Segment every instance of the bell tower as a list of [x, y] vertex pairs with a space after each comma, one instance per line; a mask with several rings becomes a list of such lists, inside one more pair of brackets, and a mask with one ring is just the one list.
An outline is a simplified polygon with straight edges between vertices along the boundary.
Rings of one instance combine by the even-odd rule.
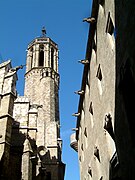
[[46, 31], [43, 27], [42, 32], [42, 36], [35, 39], [28, 45], [27, 56], [27, 68], [26, 72], [27, 72], [33, 68], [36, 67], [36, 68], [39, 67], [39, 68], [46, 67], [50, 68], [56, 72], [58, 73], [58, 48], [57, 44], [50, 39], [51, 38], [46, 37]]
[[26, 70], [25, 79], [25, 88], [24, 95], [28, 98], [30, 102], [30, 106], [31, 110], [29, 115], [33, 116], [32, 115], [33, 110], [36, 109], [37, 114], [35, 119], [31, 120], [31, 122], [27, 122], [33, 124], [32, 126], [36, 129], [36, 135], [34, 135], [29, 132], [29, 136], [35, 138], [37, 149], [38, 160], [37, 171], [37, 175], [41, 176], [46, 177], [50, 180], [64, 180], [64, 169], [65, 165], [61, 162], [61, 151], [62, 141], [60, 138], [60, 129], [59, 106], [59, 83], [58, 60], [58, 45], [48, 37], [46, 35], [46, 31], [44, 27], [42, 30], [42, 36], [36, 38], [31, 42], [29, 44], [27, 50]]

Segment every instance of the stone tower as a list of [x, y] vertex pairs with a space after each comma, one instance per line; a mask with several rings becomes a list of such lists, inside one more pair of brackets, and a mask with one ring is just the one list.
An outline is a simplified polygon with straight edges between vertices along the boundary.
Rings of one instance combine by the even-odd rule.
[[46, 30], [43, 28], [41, 37], [36, 38], [28, 45], [26, 63], [25, 85], [24, 96], [17, 96], [16, 87], [17, 74], [16, 73], [18, 69], [23, 69], [22, 65], [11, 69], [11, 62], [8, 61], [0, 65], [0, 72], [1, 76], [0, 83], [0, 132], [0, 179], [23, 180], [64, 180], [65, 164], [63, 164], [61, 159], [62, 145], [62, 141], [60, 137], [60, 129], [59, 106], [59, 85], [58, 62], [58, 46], [48, 37], [46, 37]]
[[[58, 47], [56, 43], [52, 41], [49, 37], [46, 37], [46, 32], [44, 28], [42, 31], [42, 36], [34, 39], [28, 46], [27, 52], [27, 56], [25, 80], [25, 88], [24, 95], [30, 100], [30, 104], [31, 110], [37, 109], [38, 113], [37, 114], [37, 118], [35, 122], [30, 122], [32, 126], [37, 128], [36, 137], [36, 142], [39, 159], [37, 169], [37, 175], [39, 170], [44, 171], [50, 179], [58, 180], [58, 179], [62, 180], [64, 172], [63, 173], [64, 168], [64, 164], [62, 164], [61, 159], [61, 145], [62, 141], [60, 138], [60, 132], [59, 109], [59, 98], [58, 94], [59, 88], [58, 60]], [[35, 133], [31, 132], [30, 133], [31, 138], [35, 138]]]

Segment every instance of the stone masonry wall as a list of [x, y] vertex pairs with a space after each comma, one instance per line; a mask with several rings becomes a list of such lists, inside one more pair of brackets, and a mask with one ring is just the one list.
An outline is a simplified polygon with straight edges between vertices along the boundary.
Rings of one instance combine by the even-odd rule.
[[[86, 53], [86, 59], [91, 56], [87, 74], [85, 80], [83, 79], [86, 83], [82, 86], [85, 90], [81, 106], [82, 108], [78, 110], [81, 114], [79, 126], [76, 128], [79, 128], [78, 143], [78, 152], [80, 168], [80, 173], [81, 179], [91, 179], [91, 178], [95, 180], [100, 179], [109, 179], [109, 171], [110, 161], [114, 154], [116, 150], [114, 140], [110, 135], [104, 128], [106, 116], [111, 115], [112, 127], [113, 129], [114, 125], [114, 120], [115, 96], [115, 38], [113, 33], [111, 34], [107, 29], [109, 25], [108, 22], [108, 18], [112, 18], [111, 19], [115, 28], [114, 7], [114, 1], [105, 1], [104, 5], [96, 1], [93, 1], [95, 7], [97, 7], [98, 15], [96, 21], [96, 26], [93, 38], [91, 38], [91, 43], [89, 40], [88, 48], [92, 47], [92, 51]], [[93, 13], [91, 16], [96, 18]], [[89, 38], [93, 36], [90, 33]], [[91, 53], [90, 55], [87, 53]]]

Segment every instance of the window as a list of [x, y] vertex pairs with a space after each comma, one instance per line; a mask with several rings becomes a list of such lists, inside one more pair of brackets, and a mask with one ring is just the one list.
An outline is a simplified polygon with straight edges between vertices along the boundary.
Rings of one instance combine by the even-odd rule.
[[43, 66], [44, 62], [44, 51], [40, 51], [39, 58], [39, 66]]
[[88, 145], [87, 136], [88, 138], [86, 126], [84, 131], [85, 139], [85, 146], [87, 150]]
[[82, 143], [81, 145], [81, 150], [83, 151], [84, 150], [83, 145]]
[[98, 160], [100, 163], [100, 159], [99, 150], [97, 146], [95, 146], [94, 149], [94, 154], [95, 156]]
[[90, 115], [91, 125], [93, 129], [94, 124], [93, 117], [93, 106], [91, 101], [90, 103], [89, 109]]
[[81, 156], [79, 156], [79, 160], [81, 163]]
[[92, 171], [91, 167], [88, 167], [88, 172], [92, 178]]
[[39, 66], [44, 66], [44, 47], [45, 46], [41, 45], [39, 51]]
[[93, 116], [93, 110], [92, 101], [90, 104], [89, 111]]
[[46, 77], [48, 77], [48, 71], [46, 71]]
[[87, 138], [87, 130], [85, 126], [84, 134]]
[[100, 64], [99, 63], [97, 74], [96, 76], [101, 82], [102, 78], [102, 74]]
[[110, 16], [110, 11], [108, 14], [107, 24], [106, 29], [106, 33], [109, 33], [111, 36], [114, 32], [114, 26], [112, 20]]

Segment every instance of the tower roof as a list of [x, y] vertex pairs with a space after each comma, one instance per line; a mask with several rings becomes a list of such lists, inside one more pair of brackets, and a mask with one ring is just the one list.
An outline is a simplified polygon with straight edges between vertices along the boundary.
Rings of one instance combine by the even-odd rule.
[[50, 44], [56, 48], [57, 48], [58, 45], [50, 38], [46, 36], [46, 30], [44, 26], [41, 31], [42, 33], [42, 35], [38, 37], [37, 37], [28, 44], [28, 49], [32, 47], [30, 46], [33, 46], [35, 44]]

